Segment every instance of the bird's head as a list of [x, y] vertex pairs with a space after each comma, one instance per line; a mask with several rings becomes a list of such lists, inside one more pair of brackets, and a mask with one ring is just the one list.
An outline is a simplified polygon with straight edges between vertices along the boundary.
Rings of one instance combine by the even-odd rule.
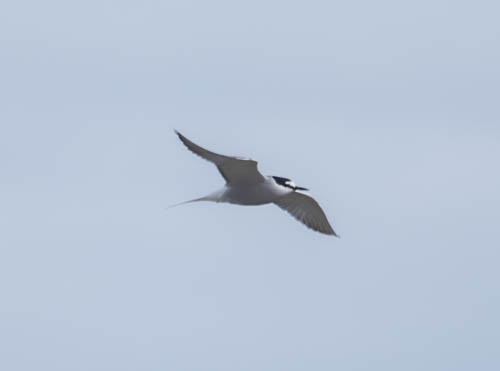
[[295, 191], [308, 191], [308, 189], [306, 188], [300, 187], [295, 185], [295, 183], [290, 179], [282, 177], [274, 176], [272, 176], [273, 179], [276, 183], [277, 184], [287, 188], [291, 189]]

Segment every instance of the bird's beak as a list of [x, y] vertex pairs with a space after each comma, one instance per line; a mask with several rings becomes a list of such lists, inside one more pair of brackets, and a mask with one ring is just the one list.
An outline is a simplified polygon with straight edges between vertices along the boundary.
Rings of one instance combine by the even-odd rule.
[[296, 186], [298, 187], [295, 187], [295, 190], [305, 191], [309, 191], [309, 189], [301, 187]]

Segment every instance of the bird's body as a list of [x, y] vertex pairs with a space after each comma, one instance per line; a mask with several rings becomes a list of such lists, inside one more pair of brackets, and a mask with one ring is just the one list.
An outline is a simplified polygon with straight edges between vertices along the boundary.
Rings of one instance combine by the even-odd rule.
[[240, 184], [236, 185], [228, 184], [221, 189], [213, 193], [211, 196], [215, 202], [221, 202], [249, 206], [254, 206], [268, 204], [273, 202], [278, 198], [294, 191], [278, 186], [272, 179], [272, 177], [266, 177], [266, 179], [261, 182], [253, 184]]
[[203, 201], [221, 202], [249, 206], [255, 206], [273, 203], [285, 210], [308, 227], [321, 233], [337, 236], [317, 202], [304, 192], [308, 189], [296, 186], [290, 179], [274, 176], [264, 176], [258, 170], [256, 161], [246, 158], [221, 155], [207, 150], [195, 144], [181, 134], [176, 132], [180, 139], [186, 146], [190, 150], [201, 157], [215, 164], [226, 181], [226, 186], [206, 196], [185, 202], [185, 203]]

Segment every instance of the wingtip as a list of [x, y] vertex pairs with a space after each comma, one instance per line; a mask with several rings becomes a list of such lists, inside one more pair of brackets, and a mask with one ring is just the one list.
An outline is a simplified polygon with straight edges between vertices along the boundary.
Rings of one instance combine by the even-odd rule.
[[340, 238], [340, 235], [337, 234], [334, 229], [330, 226], [327, 229], [319, 230], [318, 231], [326, 235], [335, 237]]
[[175, 129], [174, 130], [175, 133], [182, 142], [185, 143], [185, 142], [187, 139], [187, 138], [183, 136], [180, 132]]
[[340, 235], [337, 234], [333, 228], [332, 227], [329, 234], [335, 237], [340, 238]]
[[320, 232], [326, 235], [332, 236], [335, 237], [340, 238], [340, 234], [339, 236], [335, 231], [331, 230], [329, 231], [324, 231], [326, 232], [320, 231]]

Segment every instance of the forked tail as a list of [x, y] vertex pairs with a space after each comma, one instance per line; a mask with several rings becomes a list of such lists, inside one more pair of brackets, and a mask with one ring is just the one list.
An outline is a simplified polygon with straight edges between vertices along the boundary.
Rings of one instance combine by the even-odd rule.
[[190, 200], [179, 203], [166, 207], [166, 209], [170, 209], [179, 206], [190, 203], [205, 201], [220, 202], [220, 199], [221, 191], [217, 191], [213, 193], [203, 197]]
[[212, 201], [205, 198], [207, 197], [201, 197], [203, 198], [199, 198], [191, 200], [186, 201], [172, 205], [166, 207], [167, 210], [172, 208], [186, 204], [191, 203], [202, 201]]

